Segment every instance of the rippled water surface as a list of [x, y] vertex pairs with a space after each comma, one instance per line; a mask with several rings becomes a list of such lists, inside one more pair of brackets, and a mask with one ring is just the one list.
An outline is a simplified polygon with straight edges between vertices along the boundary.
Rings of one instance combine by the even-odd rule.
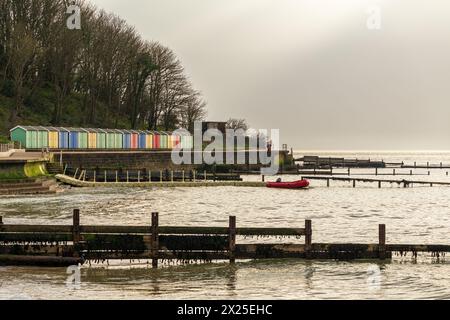
[[[313, 219], [313, 242], [350, 242], [377, 243], [378, 223], [385, 223], [387, 227], [387, 243], [417, 243], [450, 244], [450, 187], [415, 186], [407, 188], [386, 184], [379, 190], [376, 184], [358, 184], [355, 189], [347, 182], [332, 182], [328, 189], [324, 182], [313, 180], [309, 190], [278, 190], [259, 188], [222, 187], [212, 188], [138, 189], [71, 189], [57, 195], [33, 197], [0, 197], [0, 213], [5, 223], [70, 224], [73, 207], [81, 209], [81, 224], [103, 224], [150, 225], [152, 211], [160, 212], [160, 225], [182, 225], [227, 226], [229, 215], [237, 215], [237, 226], [302, 227], [305, 219]], [[347, 299], [352, 298], [450, 298], [450, 264], [442, 257], [439, 261], [426, 255], [414, 261], [409, 257], [396, 257], [391, 261], [375, 265], [380, 274], [373, 280], [374, 261], [357, 262], [311, 261], [292, 260], [242, 261], [233, 266], [223, 263], [181, 266], [167, 265], [155, 271], [143, 264], [129, 263], [83, 267], [81, 288], [66, 287], [66, 269], [0, 267], [0, 299], [21, 298], [91, 299], [102, 298], [156, 298], [160, 299], [181, 298], [207, 298], [254, 299], [259, 298], [306, 299], [329, 298]], [[394, 162], [400, 160], [450, 164], [450, 153], [437, 153], [403, 154], [388, 153], [384, 154], [345, 154], [346, 157], [381, 159]], [[450, 181], [446, 170], [414, 170], [416, 176], [379, 176], [388, 179], [410, 179], [428, 181]], [[366, 177], [374, 169], [359, 169], [354, 173]], [[408, 174], [410, 169], [397, 170], [397, 174]], [[281, 239], [265, 239], [261, 241], [279, 242]], [[378, 172], [388, 174], [393, 170], [385, 169]], [[285, 181], [298, 178], [282, 176]], [[251, 176], [247, 180], [259, 179]]]

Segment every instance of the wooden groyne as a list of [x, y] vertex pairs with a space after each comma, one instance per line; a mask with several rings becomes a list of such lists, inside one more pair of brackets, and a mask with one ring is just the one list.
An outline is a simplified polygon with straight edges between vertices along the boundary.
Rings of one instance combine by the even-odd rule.
[[352, 159], [332, 157], [304, 156], [293, 160], [296, 162], [302, 162], [303, 164], [300, 168], [308, 169], [312, 169], [314, 168], [319, 169], [342, 168], [394, 168], [417, 169], [450, 169], [450, 164], [444, 164], [443, 162], [437, 163], [432, 163], [428, 162], [424, 163], [419, 163], [418, 161], [408, 164], [403, 161], [401, 162], [387, 162], [383, 160], [361, 159]]
[[[96, 226], [80, 224], [80, 210], [74, 209], [72, 225], [12, 225], [4, 223], [0, 216], [0, 264], [13, 265], [29, 265], [62, 266], [94, 261], [101, 262], [109, 260], [145, 260], [156, 268], [159, 261], [176, 260], [187, 263], [197, 261], [209, 262], [213, 260], [228, 260], [232, 263], [239, 259], [282, 259], [286, 258], [317, 259], [390, 259], [393, 252], [405, 253], [410, 251], [415, 258], [418, 252], [429, 252], [438, 257], [446, 252], [450, 252], [450, 245], [386, 244], [386, 227], [383, 223], [378, 226], [378, 242], [370, 244], [346, 243], [312, 243], [313, 229], [311, 220], [305, 220], [303, 228], [270, 228], [238, 227], [236, 217], [230, 215], [228, 226], [218, 227], [178, 226], [160, 226], [158, 213], [152, 213], [151, 223], [146, 226]], [[241, 237], [283, 237], [283, 243], [240, 243]], [[289, 239], [304, 237], [304, 243], [289, 243]]]
[[215, 181], [241, 181], [243, 180], [238, 173], [209, 173], [205, 170], [201, 171], [193, 170], [160, 170], [154, 171], [146, 169], [135, 170], [131, 169], [112, 170], [104, 169], [94, 169], [72, 168], [65, 166], [57, 174], [62, 174], [85, 181], [97, 182], [144, 182], [185, 181], [206, 181], [210, 180]]
[[[347, 169], [339, 168], [332, 168], [325, 169], [319, 169], [315, 168], [305, 169], [298, 168], [293, 170], [278, 172], [277, 175], [297, 175], [332, 176], [349, 176], [353, 175], [364, 176], [427, 176], [431, 175], [431, 171], [418, 173], [413, 171], [412, 169], [402, 171], [397, 168], [388, 168], [382, 169], [376, 168], [372, 171], [366, 170], [362, 172], [356, 171], [354, 170], [358, 168], [345, 168]], [[261, 175], [261, 171], [240, 171], [237, 173], [244, 175]]]
[[425, 173], [419, 173], [415, 172], [411, 169], [407, 171], [401, 171], [397, 168], [387, 169], [382, 169], [376, 168], [371, 172], [367, 170], [363, 172], [355, 171], [348, 167], [345, 171], [338, 171], [334, 168], [330, 168], [329, 170], [318, 169], [314, 169], [304, 170], [298, 170], [298, 174], [305, 175], [320, 175], [324, 176], [328, 175], [333, 176], [345, 176], [345, 175], [349, 176], [353, 175], [366, 176], [428, 176], [432, 173], [429, 171]]
[[382, 184], [394, 184], [403, 185], [403, 187], [411, 187], [414, 185], [423, 185], [432, 187], [436, 185], [443, 186], [450, 186], [450, 182], [445, 182], [409, 180], [383, 179], [360, 178], [350, 177], [333, 177], [327, 176], [329, 177], [319, 176], [302, 176], [302, 179], [313, 180], [322, 180], [327, 182], [327, 186], [330, 187], [330, 181], [341, 181], [348, 182], [352, 183], [352, 186], [355, 187], [357, 182], [370, 183], [378, 183], [378, 188], [382, 188]]
[[414, 164], [408, 164], [402, 163], [401, 167], [403, 168], [418, 169], [450, 169], [450, 165], [448, 164], [444, 164], [441, 162], [438, 164], [433, 164], [429, 162], [428, 162], [425, 164], [419, 164], [416, 162], [412, 163]]
[[60, 182], [76, 187], [129, 187], [134, 188], [138, 187], [143, 188], [162, 188], [185, 187], [219, 187], [223, 186], [244, 187], [264, 187], [267, 185], [263, 182], [253, 181], [218, 181], [198, 180], [190, 181], [186, 180], [182, 181], [158, 181], [160, 182], [142, 180], [139, 182], [111, 182], [99, 180], [100, 181], [86, 181], [65, 175], [59, 174], [55, 176]]
[[303, 162], [303, 168], [325, 168], [340, 167], [345, 168], [349, 167], [358, 168], [385, 168], [387, 164], [383, 161], [376, 161], [369, 159], [351, 159], [332, 157], [306, 156], [299, 158], [293, 160], [296, 162]]

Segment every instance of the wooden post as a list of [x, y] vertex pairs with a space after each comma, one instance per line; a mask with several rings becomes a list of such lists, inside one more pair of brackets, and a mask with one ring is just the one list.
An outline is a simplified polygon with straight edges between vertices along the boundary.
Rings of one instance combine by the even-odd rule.
[[348, 176], [352, 175], [351, 174], [351, 171], [349, 167], [348, 169]]
[[151, 235], [151, 247], [152, 265], [153, 269], [158, 267], [158, 260], [159, 240], [158, 228], [159, 220], [159, 216], [158, 212], [152, 212], [152, 216]]
[[94, 170], [94, 173], [93, 178], [95, 184], [96, 182], [96, 170]]
[[152, 173], [151, 170], [148, 170], [148, 181], [151, 182], [152, 182], [152, 178], [151, 180], [152, 177]]
[[207, 174], [205, 169], [204, 174], [204, 180], [206, 183], [207, 179]]
[[262, 182], [265, 182], [265, 175], [260, 176], [262, 177]]
[[129, 172], [127, 169], [126, 174], [126, 181], [128, 184], [129, 180]]
[[2, 216], [0, 216], [0, 225], [3, 225]]
[[427, 162], [427, 168], [429, 168], [429, 162]]
[[104, 174], [104, 181], [106, 184], [107, 180], [107, 172], [105, 169]]
[[230, 263], [235, 263], [235, 257], [236, 237], [236, 217], [234, 216], [230, 216], [229, 219], [229, 259]]
[[413, 174], [413, 170], [411, 168], [410, 173], [411, 177]]
[[72, 229], [73, 237], [73, 241], [74, 243], [78, 243], [80, 240], [80, 210], [78, 209], [74, 209], [73, 212], [73, 231]]
[[61, 166], [62, 164], [62, 150], [60, 150], [60, 159], [59, 160]]
[[196, 172], [197, 171], [193, 170], [193, 182], [196, 182]]
[[312, 221], [310, 220], [305, 220], [305, 257], [308, 258], [310, 257], [310, 253], [312, 245]]
[[416, 160], [414, 163], [414, 167], [415, 169], [417, 165], [416, 164]]
[[174, 180], [174, 173], [172, 169], [171, 171], [171, 181], [173, 184]]
[[73, 212], [73, 219], [72, 234], [72, 238], [74, 249], [74, 254], [77, 258], [79, 255], [78, 249], [77, 247], [79, 243], [81, 238], [80, 231], [80, 213], [79, 209], [74, 209]]
[[354, 178], [353, 183], [353, 188], [357, 187], [356, 186], [356, 181]]
[[397, 175], [396, 174], [396, 170], [394, 168], [393, 170], [393, 176]]
[[185, 172], [186, 171], [182, 170], [182, 180], [183, 184], [185, 181]]
[[161, 169], [160, 171], [160, 181], [162, 184], [163, 180], [163, 174]]
[[327, 179], [327, 187], [330, 187], [330, 179]]
[[79, 168], [76, 168], [75, 174], [74, 174], [73, 178], [76, 178], [77, 174], [79, 170]]
[[378, 181], [378, 188], [381, 188], [381, 181]]
[[116, 169], [115, 173], [116, 183], [118, 183], [118, 172]]
[[378, 176], [378, 168], [375, 168], [375, 176]]
[[141, 172], [142, 171], [138, 170], [138, 182], [139, 184], [141, 179], [140, 178]]
[[428, 171], [428, 176], [430, 176], [430, 171]]
[[384, 260], [386, 257], [386, 228], [385, 224], [379, 224], [379, 258]]

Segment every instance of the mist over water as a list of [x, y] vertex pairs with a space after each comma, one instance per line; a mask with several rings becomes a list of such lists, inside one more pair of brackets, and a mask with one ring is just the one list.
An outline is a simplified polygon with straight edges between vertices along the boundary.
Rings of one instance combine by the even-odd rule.
[[[355, 189], [347, 182], [331, 181], [331, 187], [327, 188], [325, 182], [313, 180], [309, 190], [278, 190], [262, 188], [219, 187], [215, 188], [139, 189], [70, 189], [60, 195], [0, 198], [0, 210], [4, 223], [33, 224], [70, 224], [73, 208], [81, 209], [81, 224], [150, 225], [152, 211], [160, 212], [160, 225], [228, 226], [228, 215], [237, 215], [237, 226], [268, 227], [303, 227], [305, 219], [313, 219], [313, 242], [341, 242], [376, 243], [378, 239], [378, 224], [385, 223], [387, 230], [387, 243], [450, 244], [450, 187], [415, 186], [411, 188], [386, 183], [380, 190], [375, 183], [358, 183]], [[125, 298], [164, 299], [176, 298], [203, 299], [229, 298], [235, 299], [279, 298], [283, 299], [350, 298], [450, 298], [450, 265], [443, 256], [439, 260], [423, 254], [415, 262], [409, 254], [405, 257], [394, 256], [393, 260], [382, 263], [369, 261], [348, 262], [287, 260], [243, 261], [233, 266], [225, 262], [196, 265], [166, 265], [154, 271], [142, 261], [124, 261], [101, 265], [83, 266], [81, 288], [77, 290], [68, 288], [65, 283], [67, 275], [65, 268], [44, 268], [0, 267], [0, 299], [22, 298], [89, 299]], [[450, 152], [424, 153], [327, 153], [322, 155], [368, 158], [393, 162], [443, 163], [450, 164]], [[382, 175], [380, 179], [410, 179], [428, 181], [450, 181], [447, 170], [428, 169], [416, 169], [414, 177]], [[368, 286], [368, 269], [375, 264], [381, 270], [379, 290]], [[246, 239], [238, 238], [238, 242], [251, 241], [278, 243], [303, 241], [303, 239]], [[356, 176], [375, 178], [364, 174], [373, 173], [375, 169], [353, 169]], [[284, 181], [299, 179], [295, 176], [281, 176]], [[409, 173], [409, 169], [397, 169], [397, 174]], [[255, 176], [245, 176], [245, 180], [261, 179]], [[379, 173], [389, 173], [393, 169], [380, 169]], [[276, 180], [275, 176], [265, 180]]]

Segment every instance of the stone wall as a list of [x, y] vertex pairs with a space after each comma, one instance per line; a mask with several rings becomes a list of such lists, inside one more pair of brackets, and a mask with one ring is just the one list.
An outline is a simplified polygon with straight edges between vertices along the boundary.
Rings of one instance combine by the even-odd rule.
[[[180, 170], [187, 170], [198, 169], [202, 165], [175, 165], [172, 160], [170, 151], [130, 151], [102, 152], [93, 151], [91, 152], [63, 152], [54, 154], [54, 161], [58, 162], [62, 160], [62, 163], [74, 168], [83, 168], [87, 169], [91, 168], [110, 169], [137, 169], [160, 170], [167, 169]], [[246, 164], [237, 165], [232, 167], [238, 170], [244, 170], [250, 168], [257, 171], [261, 165], [254, 165], [248, 166], [249, 152], [245, 152]], [[281, 153], [279, 158], [284, 158], [287, 154]], [[234, 156], [237, 160], [238, 152], [235, 152]], [[193, 157], [192, 151], [189, 157]]]

